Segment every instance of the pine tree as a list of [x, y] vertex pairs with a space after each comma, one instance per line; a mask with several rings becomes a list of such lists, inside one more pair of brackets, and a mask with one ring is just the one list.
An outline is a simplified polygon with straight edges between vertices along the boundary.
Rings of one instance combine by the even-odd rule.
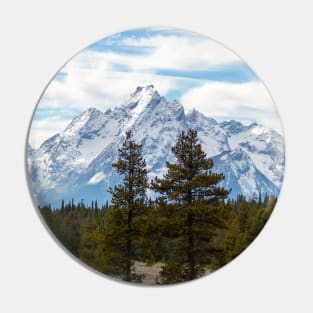
[[212, 242], [217, 229], [225, 226], [225, 209], [224, 200], [230, 192], [216, 185], [224, 178], [223, 174], [213, 173], [211, 170], [213, 166], [213, 161], [207, 157], [198, 141], [196, 130], [189, 129], [187, 133], [183, 131], [180, 135], [176, 144], [171, 150], [177, 159], [176, 163], [167, 163], [167, 172], [162, 179], [156, 178], [151, 182], [151, 188], [159, 193], [163, 209], [163, 214], [167, 216], [166, 220], [169, 225], [166, 235], [172, 238], [172, 243], [171, 254], [165, 264], [162, 271], [163, 282], [170, 283], [190, 280], [200, 276], [205, 270], [210, 263], [212, 256], [217, 252]]
[[132, 271], [133, 260], [136, 258], [137, 242], [140, 236], [138, 228], [138, 220], [143, 213], [145, 204], [146, 197], [145, 193], [148, 186], [146, 163], [142, 156], [142, 146], [134, 142], [131, 131], [127, 131], [125, 140], [122, 146], [118, 151], [119, 155], [118, 161], [112, 165], [123, 178], [122, 184], [109, 189], [112, 195], [112, 207], [106, 219], [105, 236], [105, 247], [108, 258], [108, 263], [113, 265], [112, 273], [119, 276], [123, 279], [127, 281], [137, 280], [138, 278]]
[[274, 207], [273, 204], [267, 207], [265, 206], [265, 202], [261, 202], [257, 205], [253, 199], [248, 200], [241, 196], [239, 196], [233, 205], [233, 210], [229, 217], [227, 230], [223, 237], [222, 244], [223, 252], [220, 254], [219, 267], [229, 262], [240, 254], [253, 241], [263, 228], [270, 216]]

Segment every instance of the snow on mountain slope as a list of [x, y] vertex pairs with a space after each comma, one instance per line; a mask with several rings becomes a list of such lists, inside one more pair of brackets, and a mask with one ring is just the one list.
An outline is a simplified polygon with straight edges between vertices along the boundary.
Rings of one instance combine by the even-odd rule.
[[[108, 187], [120, 182], [120, 178], [117, 175], [116, 171], [110, 165], [118, 159], [117, 149], [121, 146], [124, 139], [124, 131], [131, 129], [134, 135], [135, 141], [142, 144], [143, 148], [143, 154], [146, 160], [150, 178], [163, 174], [166, 169], [166, 161], [174, 161], [174, 156], [170, 153], [171, 149], [177, 138], [179, 132], [183, 130], [187, 129], [183, 106], [176, 102], [167, 102], [164, 97], [160, 97], [153, 87], [147, 86], [149, 98], [144, 94], [143, 98], [146, 100], [143, 104], [140, 98], [131, 96], [135, 101], [128, 101], [126, 105], [123, 103], [123, 108], [127, 111], [130, 118], [126, 120], [122, 127], [122, 134], [111, 144], [109, 148], [105, 149], [90, 163], [83, 176], [81, 176], [77, 185], [81, 188], [87, 180], [89, 183], [103, 173], [105, 178], [101, 183], [103, 186], [103, 192], [109, 199], [110, 195], [106, 191]], [[136, 107], [140, 105], [140, 110]]]
[[231, 150], [239, 148], [247, 152], [260, 172], [270, 180], [278, 187], [281, 185], [283, 177], [284, 165], [284, 142], [282, 137], [276, 132], [263, 126], [254, 123], [229, 137], [228, 141]]
[[230, 195], [233, 197], [237, 196], [238, 194], [242, 194], [249, 198], [258, 198], [260, 191], [263, 196], [279, 193], [279, 189], [259, 171], [250, 157], [249, 154], [240, 148], [236, 148], [234, 151], [227, 151], [217, 156], [213, 157], [214, 167], [215, 171], [224, 173], [225, 177], [221, 184], [221, 186], [232, 190]]
[[31, 176], [31, 180], [35, 180], [44, 187], [50, 186], [54, 188], [60, 184], [64, 184], [64, 180], [68, 181], [72, 178], [80, 174], [89, 164], [91, 160], [110, 144], [119, 133], [119, 119], [110, 118], [110, 113], [103, 113], [96, 109], [92, 108], [76, 117], [61, 134], [57, 134], [44, 142], [38, 149], [33, 152], [33, 158], [36, 168], [36, 177]]
[[[120, 178], [111, 164], [116, 161], [118, 156], [117, 152], [123, 141], [126, 130], [132, 130], [135, 140], [143, 145], [143, 154], [146, 160], [150, 177], [162, 175], [166, 170], [166, 161], [173, 162], [175, 159], [171, 152], [171, 148], [175, 143], [180, 132], [189, 128], [193, 128], [197, 130], [200, 143], [209, 157], [213, 157], [216, 163], [213, 170], [225, 172], [225, 186], [233, 188], [232, 197], [241, 192], [250, 197], [259, 191], [277, 194], [282, 180], [284, 164], [284, 153], [283, 138], [275, 132], [262, 126], [254, 124], [247, 126], [235, 121], [219, 123], [195, 110], [186, 115], [182, 105], [176, 101], [170, 102], [160, 95], [153, 86], [149, 85], [145, 87], [137, 87], [127, 100], [119, 106], [103, 113], [95, 108], [91, 108], [77, 116], [66, 128], [62, 133], [55, 135], [48, 139], [36, 151], [28, 147], [28, 168], [30, 184], [34, 194], [35, 201], [40, 204], [49, 202], [56, 206], [62, 198], [68, 200], [72, 198], [103, 201], [111, 199], [107, 191], [108, 187], [120, 182]], [[248, 169], [244, 170], [245, 165]]]
[[227, 132], [219, 126], [219, 125], [214, 119], [207, 117], [201, 113], [193, 109], [193, 111], [185, 116], [188, 124], [188, 127], [192, 128], [196, 130], [198, 134], [199, 140], [203, 147], [203, 150], [207, 153], [208, 157], [211, 157], [229, 149], [227, 141]]
[[124, 125], [122, 129], [124, 131], [130, 129], [136, 121], [140, 115], [146, 108], [148, 105], [151, 106], [160, 102], [161, 98], [159, 94], [155, 89], [153, 85], [151, 85], [144, 87], [137, 87], [136, 90], [124, 104], [122, 105], [129, 114], [129, 117], [127, 121]]
[[123, 116], [117, 119], [112, 117], [110, 110], [104, 113], [92, 107], [73, 120], [65, 130], [62, 135], [62, 140], [67, 143], [73, 148], [73, 150], [79, 151], [79, 155], [75, 161], [86, 165], [106, 147], [113, 141], [115, 136], [119, 135], [119, 123], [123, 120]]

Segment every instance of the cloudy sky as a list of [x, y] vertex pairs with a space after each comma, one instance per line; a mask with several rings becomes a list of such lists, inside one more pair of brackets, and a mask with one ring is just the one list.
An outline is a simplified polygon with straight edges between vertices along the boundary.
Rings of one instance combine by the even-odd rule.
[[235, 119], [247, 124], [256, 122], [272, 128], [282, 133], [280, 121], [270, 95], [255, 73], [234, 53], [212, 40], [194, 33], [178, 30], [160, 28], [131, 30], [102, 39], [88, 47], [73, 57], [55, 76], [40, 101], [35, 113], [31, 129], [30, 140], [31, 146], [36, 148], [46, 139], [58, 132], [62, 131], [75, 116], [90, 107], [95, 107], [103, 111], [121, 104], [138, 86], [153, 84], [158, 91], [169, 100], [177, 100], [184, 105], [186, 111], [195, 108], [203, 113], [220, 121]]

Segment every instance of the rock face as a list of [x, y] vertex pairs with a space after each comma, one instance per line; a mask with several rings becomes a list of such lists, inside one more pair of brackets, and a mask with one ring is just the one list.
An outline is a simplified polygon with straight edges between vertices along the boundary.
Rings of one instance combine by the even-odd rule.
[[232, 188], [231, 197], [242, 194], [249, 198], [259, 194], [278, 194], [282, 183], [284, 167], [284, 142], [282, 136], [273, 130], [254, 123], [246, 127], [238, 121], [231, 121], [219, 123], [195, 110], [186, 115], [182, 105], [176, 101], [169, 102], [157, 92], [152, 85], [144, 87], [138, 87], [123, 104], [111, 110], [104, 112], [91, 108], [74, 118], [62, 133], [55, 135], [48, 139], [37, 149], [27, 148], [27, 159], [30, 185], [34, 195], [34, 199], [37, 204], [50, 203], [54, 206], [58, 206], [61, 200], [69, 201], [71, 199], [90, 201], [95, 198], [100, 203], [110, 199], [110, 195], [107, 191], [108, 187], [114, 185], [121, 180], [111, 165], [117, 158], [117, 151], [124, 139], [125, 131], [131, 129], [134, 135], [135, 140], [143, 145], [143, 153], [146, 160], [150, 177], [162, 175], [166, 170], [165, 161], [175, 161], [170, 149], [175, 143], [178, 135], [181, 131], [190, 128], [197, 129], [200, 142], [204, 150], [214, 161], [213, 171], [225, 173], [225, 179], [221, 184], [227, 188]]

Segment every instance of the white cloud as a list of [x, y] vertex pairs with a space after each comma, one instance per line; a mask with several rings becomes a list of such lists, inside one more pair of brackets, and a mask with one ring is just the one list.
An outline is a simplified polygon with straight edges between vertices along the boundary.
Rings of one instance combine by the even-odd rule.
[[[96, 107], [104, 111], [122, 103], [137, 86], [153, 84], [162, 96], [173, 90], [188, 90], [180, 100], [187, 109], [193, 107], [213, 117], [227, 118], [231, 117], [248, 121], [257, 119], [264, 124], [278, 129], [280, 126], [271, 99], [264, 87], [258, 82], [243, 84], [213, 83], [206, 83], [200, 87], [189, 90], [185, 87], [198, 85], [203, 82], [193, 79], [156, 75], [156, 71], [162, 69], [186, 71], [208, 70], [228, 64], [242, 61], [235, 54], [217, 43], [204, 37], [198, 36], [171, 36], [154, 35], [141, 38], [121, 38], [116, 36], [112, 43], [117, 48], [116, 52], [108, 51], [98, 51], [87, 49], [72, 58], [61, 71], [62, 75], [51, 82], [41, 100], [38, 107], [45, 110], [55, 117], [51, 119], [47, 116], [33, 122], [30, 137], [30, 142], [33, 147], [38, 147], [43, 140], [63, 130], [69, 122], [68, 114], [63, 114], [64, 110], [75, 112], [82, 111], [90, 107]], [[117, 52], [119, 46], [124, 45], [138, 47], [151, 47], [148, 54], [129, 54]], [[120, 71], [124, 67], [128, 71]]]
[[29, 140], [32, 147], [38, 147], [46, 139], [58, 132], [61, 132], [69, 121], [63, 118], [64, 114], [69, 117], [71, 111], [76, 112], [85, 110], [91, 107], [95, 107], [103, 111], [121, 104], [135, 90], [137, 86], [143, 86], [153, 84], [159, 92], [163, 95], [174, 89], [180, 89], [180, 85], [188, 83], [191, 79], [176, 78], [165, 76], [156, 75], [152, 73], [135, 71], [127, 72], [115, 71], [112, 64], [119, 58], [128, 58], [129, 56], [121, 56], [115, 53], [102, 53], [87, 50], [74, 57], [62, 70], [63, 75], [62, 79], [53, 79], [39, 103], [38, 108], [43, 109], [49, 113], [49, 116], [54, 115], [52, 119], [48, 117], [42, 120], [33, 122], [31, 135]]
[[280, 121], [275, 106], [269, 93], [265, 87], [261, 82], [257, 81], [256, 82], [240, 83], [242, 84], [234, 83], [212, 82], [206, 83], [199, 87], [194, 88], [185, 93], [180, 100], [186, 109], [187, 111], [195, 108], [207, 115], [220, 120], [229, 119], [235, 119], [248, 122], [255, 121], [264, 125], [265, 126], [270, 127], [282, 133]]
[[120, 42], [123, 44], [139, 47], [154, 47], [155, 49], [150, 55], [145, 58], [134, 58], [130, 64], [134, 70], [157, 69], [200, 70], [208, 70], [228, 63], [241, 62], [241, 59], [235, 54], [233, 52], [212, 40], [201, 36], [190, 37], [174, 36], [168, 36], [156, 35], [158, 36], [143, 37], [138, 39], [134, 38], [127, 38]]
[[[164, 77], [146, 72], [123, 72], [111, 70], [112, 64], [108, 59], [108, 55], [104, 53], [100, 53], [92, 51], [86, 51], [71, 60], [62, 71], [65, 75], [62, 80], [53, 80], [50, 84], [40, 102], [40, 107], [45, 108], [60, 108], [64, 107], [83, 110], [92, 107], [97, 107], [103, 110], [117, 106], [128, 97], [130, 93], [134, 91], [137, 86], [150, 84], [154, 84], [159, 91], [164, 94], [176, 86], [178, 81], [170, 77]], [[118, 55], [109, 53], [110, 57]]]
[[[128, 54], [108, 51], [102, 52], [86, 49], [71, 59], [62, 70], [63, 76], [62, 80], [55, 79], [49, 85], [41, 101], [40, 106], [48, 108], [58, 108], [63, 107], [84, 109], [93, 106], [104, 109], [118, 105], [139, 85], [154, 84], [160, 93], [164, 94], [174, 87], [178, 86], [180, 80], [170, 77], [155, 75], [155, 71], [162, 69], [175, 70], [207, 70], [228, 63], [241, 61], [235, 54], [213, 41], [201, 36], [194, 37], [168, 36], [155, 35], [138, 39], [132, 38], [120, 40], [117, 46], [122, 45], [141, 47], [149, 46], [152, 50], [147, 54]], [[128, 68], [128, 72], [116, 70], [115, 65]]]

